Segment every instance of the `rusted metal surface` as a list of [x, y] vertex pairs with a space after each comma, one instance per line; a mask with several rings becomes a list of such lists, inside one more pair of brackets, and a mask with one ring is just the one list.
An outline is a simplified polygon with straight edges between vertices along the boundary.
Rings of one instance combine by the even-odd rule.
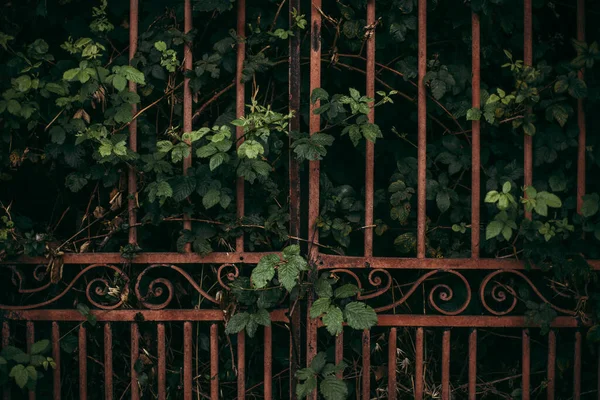
[[[137, 222], [137, 181], [135, 167], [130, 163], [128, 170], [128, 216], [130, 228], [129, 231], [129, 244], [137, 244], [137, 230], [136, 226]], [[129, 58], [130, 64], [137, 51], [138, 33], [138, 21], [139, 7], [138, 0], [130, 0], [129, 33]], [[129, 146], [132, 151], [137, 152], [137, 119], [133, 119], [129, 126]], [[137, 93], [137, 84], [130, 80], [129, 83], [129, 91]], [[131, 104], [132, 117], [137, 113], [137, 104]]]
[[555, 378], [556, 356], [556, 334], [554, 330], [550, 330], [548, 337], [548, 351], [547, 374], [547, 400], [554, 400], [555, 396]]
[[424, 363], [424, 330], [421, 326], [416, 329], [415, 350], [415, 359], [414, 392], [414, 396], [416, 400], [423, 400], [424, 378], [424, 369], [423, 371]]
[[421, 259], [426, 257], [426, 172], [427, 116], [426, 101], [427, 103], [427, 91], [424, 79], [427, 72], [427, 0], [419, 0], [418, 3], [418, 142], [418, 164], [417, 179], [418, 183], [417, 194], [417, 258]]
[[56, 363], [56, 367], [53, 372], [53, 400], [61, 400], [61, 380], [60, 345], [60, 330], [59, 323], [53, 320], [52, 325], [52, 357], [55, 363]]
[[241, 400], [245, 400], [245, 364], [246, 366], [245, 359], [245, 332], [241, 331], [237, 336], [237, 362], [238, 360], [237, 369], [237, 399]]
[[165, 334], [165, 327], [164, 323], [159, 323], [157, 326], [157, 346], [158, 368], [158, 399], [166, 399], [166, 357]]
[[362, 399], [370, 399], [370, 390], [371, 372], [370, 374], [371, 366], [371, 349], [370, 330], [365, 330], [362, 334], [362, 370], [361, 374], [362, 380]]
[[219, 399], [219, 354], [218, 331], [218, 324], [212, 324], [210, 328], [210, 368], [211, 373], [210, 377], [211, 381], [210, 388], [211, 386], [211, 399]]
[[446, 329], [443, 333], [442, 354], [442, 379], [441, 396], [442, 400], [450, 400], [450, 343], [451, 335], [450, 330]]
[[[236, 71], [236, 117], [241, 119], [245, 114], [245, 84], [242, 82], [246, 48], [245, 37], [246, 13], [246, 0], [237, 0], [237, 37], [238, 41], [237, 46]], [[239, 176], [236, 180], [236, 215], [239, 221], [243, 219], [245, 211], [245, 197], [244, 178]], [[244, 142], [244, 127], [236, 126], [236, 143], [237, 149]], [[244, 234], [236, 238], [236, 252], [244, 252]]]
[[388, 400], [397, 400], [397, 395], [396, 389], [397, 381], [396, 371], [397, 363], [397, 328], [394, 327], [390, 329], [388, 345]]
[[131, 363], [130, 367], [131, 381], [130, 385], [131, 389], [131, 397], [133, 400], [137, 400], [140, 398], [140, 394], [138, 381], [136, 369], [136, 365], [139, 355], [139, 328], [137, 323], [132, 323], [130, 328], [131, 336], [131, 346], [130, 344], [131, 352]]
[[[577, 119], [579, 131], [578, 140], [577, 178], [577, 212], [580, 213], [586, 189], [586, 119], [585, 115], [584, 102], [582, 98], [579, 98], [577, 105]], [[577, 0], [577, 40], [585, 43], [585, 0]], [[584, 70], [583, 68], [578, 71], [578, 78], [584, 81]]]
[[[193, 130], [192, 125], [192, 116], [193, 112], [192, 107], [192, 94], [190, 86], [190, 79], [187, 75], [184, 77], [183, 92], [183, 132], [190, 132]], [[192, 29], [192, 11], [191, 0], [184, 0], [184, 33], [189, 34]], [[184, 45], [184, 59], [183, 61], [184, 73], [192, 70], [193, 64], [192, 43], [186, 42]], [[188, 156], [183, 159], [183, 174], [187, 175], [192, 165], [192, 152], [190, 147], [190, 152]], [[184, 215], [183, 229], [188, 230], [192, 230], [192, 224], [189, 215]], [[191, 243], [186, 243], [184, 250], [187, 252], [191, 252]], [[186, 143], [191, 146], [191, 141]]]
[[580, 331], [576, 331], [575, 334], [574, 357], [573, 380], [573, 399], [578, 400], [581, 396], [581, 385], [582, 351], [582, 335]]
[[[343, 330], [337, 337], [336, 335], [335, 344], [335, 361], [336, 365], [337, 365], [343, 361], [344, 357], [344, 337]], [[338, 371], [337, 376], [339, 378], [343, 377], [343, 371]]]
[[[365, 220], [364, 255], [368, 257], [373, 255], [373, 219], [374, 207], [373, 203], [374, 197], [374, 180], [375, 156], [374, 143], [367, 140], [366, 145], [365, 180]], [[375, 27], [375, 0], [368, 0], [367, 5], [367, 25], [366, 56], [366, 96], [375, 99]], [[375, 123], [375, 111], [372, 105], [368, 114], [368, 122]]]
[[[31, 352], [31, 348], [35, 341], [35, 329], [34, 324], [31, 320], [26, 323], [26, 340], [27, 352], [29, 353]], [[34, 400], [36, 399], [36, 395], [35, 391], [29, 390], [28, 393], [29, 400]]]
[[113, 346], [112, 327], [110, 321], [104, 325], [104, 382], [105, 400], [113, 400], [113, 352], [112, 350]]
[[[471, 257], [475, 259], [479, 259], [480, 233], [480, 223], [481, 183], [480, 173], [481, 169], [480, 138], [480, 130], [481, 126], [479, 120], [473, 120], [471, 128], [472, 132], [471, 146], [472, 146], [472, 166], [471, 185], [472, 183], [471, 198]], [[480, 82], [481, 78], [480, 61], [480, 20], [478, 14], [472, 12], [472, 107], [478, 109], [481, 107], [480, 93]]]
[[476, 400], [477, 396], [477, 391], [476, 387], [477, 383], [477, 330], [473, 329], [470, 333], [469, 338], [469, 356], [468, 361], [469, 365], [468, 380], [468, 396], [469, 400]]
[[188, 321], [184, 323], [184, 351], [183, 374], [183, 388], [184, 400], [192, 400], [192, 387], [193, 383], [192, 368], [192, 356], [193, 352], [192, 337], [192, 323]]
[[522, 369], [522, 392], [521, 396], [522, 400], [530, 400], [530, 389], [531, 385], [530, 380], [531, 371], [530, 348], [530, 335], [528, 329], [522, 329], [522, 363], [521, 367]]
[[272, 400], [273, 396], [272, 379], [273, 375], [272, 354], [272, 348], [273, 342], [272, 333], [272, 329], [269, 325], [264, 328], [264, 350], [263, 354], [264, 360], [264, 400]]
[[[524, 0], [524, 56], [523, 60], [525, 66], [532, 66], [533, 60], [533, 52], [532, 11], [532, 0]], [[525, 187], [533, 185], [533, 137], [525, 134], [524, 137], [524, 185]], [[531, 219], [531, 213], [525, 210], [525, 216], [527, 219]]]
[[87, 328], [82, 324], [79, 328], [78, 341], [78, 348], [79, 370], [79, 398], [83, 400], [87, 399], [87, 333]]

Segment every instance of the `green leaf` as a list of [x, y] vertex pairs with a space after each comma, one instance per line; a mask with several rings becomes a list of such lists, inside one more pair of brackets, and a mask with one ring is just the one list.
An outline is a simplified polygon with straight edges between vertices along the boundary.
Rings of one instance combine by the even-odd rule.
[[278, 279], [284, 288], [289, 292], [296, 286], [298, 278], [299, 278], [300, 270], [297, 263], [287, 261], [279, 264], [278, 271]]
[[345, 306], [344, 313], [346, 321], [351, 328], [361, 330], [365, 329], [369, 329], [373, 326], [377, 324], [378, 320], [377, 315], [373, 309], [365, 304], [360, 302], [351, 302]]
[[327, 376], [321, 383], [319, 388], [322, 395], [325, 400], [344, 400], [348, 397], [348, 392], [347, 387], [343, 380], [334, 376]]
[[310, 317], [314, 319], [319, 317], [328, 311], [330, 307], [331, 303], [331, 299], [327, 297], [323, 297], [314, 301], [310, 308], [309, 315], [310, 313]]
[[24, 388], [27, 383], [28, 379], [29, 381], [29, 376], [28, 372], [24, 366], [24, 365], [20, 364], [16, 365], [12, 368], [10, 373], [10, 377], [13, 377], [16, 383], [21, 389]]
[[326, 102], [329, 98], [329, 94], [324, 89], [320, 88], [316, 88], [312, 91], [310, 99], [311, 103], [311, 104], [315, 104], [317, 101], [322, 100], [326, 100]]
[[163, 41], [158, 41], [154, 43], [154, 46], [158, 51], [163, 52], [167, 50], [167, 46], [165, 42]]
[[267, 326], [271, 326], [271, 320], [269, 312], [265, 309], [264, 308], [260, 308], [257, 312], [251, 315], [252, 320], [256, 322], [258, 325]]
[[360, 124], [360, 128], [363, 136], [369, 141], [375, 143], [377, 138], [382, 138], [383, 136], [378, 125], [371, 123], [366, 123], [361, 125]]
[[270, 254], [261, 258], [261, 259], [255, 268], [252, 270], [251, 277], [252, 284], [257, 288], [264, 288], [273, 278], [275, 274], [275, 268], [281, 261], [278, 255], [274, 254]]
[[335, 290], [335, 298], [341, 299], [342, 298], [346, 298], [354, 296], [360, 293], [360, 289], [355, 285], [351, 284], [345, 284]]
[[50, 346], [50, 342], [48, 339], [44, 339], [34, 343], [31, 347], [30, 353], [33, 355], [42, 354], [49, 350]]
[[317, 379], [313, 374], [304, 381], [304, 383], [301, 383], [296, 386], [296, 394], [299, 399], [303, 400], [314, 391], [317, 387]]
[[447, 86], [446, 82], [438, 79], [433, 79], [431, 82], [431, 87], [432, 93], [435, 99], [439, 100], [443, 97], [447, 90]]
[[127, 80], [123, 77], [119, 75], [115, 75], [112, 81], [112, 83], [115, 89], [119, 91], [123, 91], [125, 88], [127, 84]]
[[450, 207], [450, 195], [448, 191], [448, 190], [443, 189], [439, 191], [438, 192], [436, 196], [436, 203], [440, 211], [443, 212], [447, 211]]
[[203, 196], [202, 200], [203, 206], [207, 209], [209, 209], [216, 205], [220, 203], [221, 194], [220, 190], [213, 188], [212, 188]]
[[594, 193], [595, 194], [584, 195], [582, 199], [583, 199], [583, 203], [580, 211], [583, 216], [587, 218], [594, 216], [599, 210], [600, 198], [598, 194]]
[[336, 336], [342, 333], [343, 329], [343, 315], [342, 311], [339, 307], [335, 306], [331, 306], [322, 319], [323, 324], [331, 335]]
[[325, 352], [318, 352], [312, 360], [310, 364], [310, 368], [317, 374], [321, 372], [326, 363], [326, 357], [327, 357]]
[[482, 113], [480, 109], [476, 108], [470, 108], [467, 112], [466, 116], [467, 120], [472, 121], [478, 121], [481, 119]]
[[322, 298], [325, 297], [331, 297], [333, 296], [333, 292], [332, 285], [327, 281], [329, 280], [322, 278], [320, 278], [316, 281], [315, 286], [315, 291], [318, 297]]
[[38, 379], [38, 374], [34, 366], [30, 365], [26, 367], [26, 370], [30, 378], [35, 381], [36, 380]]
[[225, 329], [225, 333], [229, 335], [237, 333], [241, 331], [245, 328], [251, 317], [247, 312], [238, 313], [233, 315], [229, 320]]
[[492, 221], [487, 225], [486, 230], [486, 240], [489, 240], [500, 235], [504, 226], [504, 223], [500, 221]]
[[264, 148], [262, 144], [255, 140], [247, 140], [242, 143], [239, 147], [237, 151], [240, 157], [245, 157], [249, 159], [255, 159], [259, 155], [264, 153]]
[[3, 358], [9, 361], [11, 360], [15, 360], [16, 357], [20, 357], [25, 354], [22, 350], [16, 347], [12, 346], [5, 346], [0, 353], [0, 354]]
[[217, 153], [210, 158], [209, 165], [210, 170], [212, 171], [219, 167], [222, 164], [225, 159], [226, 155], [225, 153]]

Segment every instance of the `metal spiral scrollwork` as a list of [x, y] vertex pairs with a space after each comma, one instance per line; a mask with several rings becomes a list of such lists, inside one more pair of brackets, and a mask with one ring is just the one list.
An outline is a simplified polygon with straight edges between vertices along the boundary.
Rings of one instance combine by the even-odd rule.
[[[518, 302], [518, 297], [514, 288], [510, 286], [493, 279], [502, 274], [511, 274], [521, 278], [531, 289], [541, 301], [547, 304], [556, 311], [563, 314], [573, 316], [577, 315], [577, 311], [562, 308], [555, 305], [548, 300], [546, 298], [526, 275], [519, 271], [515, 270], [497, 270], [487, 275], [481, 283], [479, 296], [482, 304], [485, 309], [492, 314], [498, 316], [506, 315], [514, 310]], [[488, 296], [499, 306], [508, 301], [503, 309], [499, 310], [488, 303]]]
[[441, 301], [449, 304], [449, 303], [454, 297], [454, 290], [450, 285], [443, 283], [437, 284], [429, 291], [429, 303], [432, 308], [444, 315], [458, 315], [465, 311], [471, 300], [472, 295], [470, 286], [466, 278], [462, 274], [453, 270], [437, 271], [439, 272], [448, 273], [458, 277], [464, 286], [466, 295], [465, 296], [465, 300], [456, 308], [452, 310], [445, 309], [438, 305], [437, 301]]
[[[91, 280], [86, 286], [85, 292], [87, 300], [97, 308], [105, 310], [112, 310], [121, 306], [127, 298], [129, 287], [129, 278], [121, 269], [115, 266], [106, 264], [94, 264], [86, 267], [79, 272], [67, 285], [60, 293], [49, 299], [39, 303], [23, 305], [14, 305], [0, 304], [0, 309], [15, 311], [18, 310], [27, 310], [39, 308], [49, 305], [56, 302], [66, 295], [84, 275], [93, 270], [110, 270], [114, 274], [120, 276], [123, 283], [117, 296], [109, 296], [111, 285], [108, 279], [98, 277]], [[14, 266], [7, 267], [13, 271], [13, 284], [18, 287], [17, 293], [22, 294], [32, 294], [42, 292], [52, 286], [50, 281], [41, 286], [36, 288], [28, 289], [22, 287], [24, 280], [20, 272]], [[33, 274], [35, 281], [43, 281], [46, 277], [45, 272], [41, 272], [45, 266], [39, 265], [34, 268]]]
[[[360, 289], [360, 293], [357, 296], [357, 300], [365, 300], [374, 298], [379, 296], [386, 292], [391, 288], [392, 278], [389, 272], [384, 269], [375, 269], [371, 270], [368, 276], [368, 280], [370, 285], [377, 289], [373, 292], [363, 293], [363, 287], [360, 278], [353, 272], [347, 269], [333, 269], [329, 271], [332, 274], [348, 274], [356, 282], [356, 286]], [[387, 279], [386, 283], [382, 287], [382, 277], [377, 275], [382, 275]]]
[[226, 273], [226, 278], [229, 282], [233, 282], [239, 275], [239, 271], [238, 267], [234, 264], [223, 264], [218, 268], [217, 273], [217, 278], [220, 286], [229, 291], [231, 288], [223, 281], [222, 274], [225, 269], [230, 268], [233, 270]]
[[198, 293], [211, 302], [217, 304], [218, 302], [215, 298], [202, 289], [186, 271], [177, 266], [169, 264], [154, 264], [144, 269], [137, 277], [135, 285], [135, 293], [138, 300], [144, 307], [155, 310], [163, 309], [168, 306], [173, 298], [174, 292], [174, 285], [169, 279], [160, 277], [151, 279], [149, 283], [144, 283], [145, 287], [141, 288], [142, 282], [145, 276], [151, 271], [160, 268], [164, 268], [175, 271], [186, 279]]

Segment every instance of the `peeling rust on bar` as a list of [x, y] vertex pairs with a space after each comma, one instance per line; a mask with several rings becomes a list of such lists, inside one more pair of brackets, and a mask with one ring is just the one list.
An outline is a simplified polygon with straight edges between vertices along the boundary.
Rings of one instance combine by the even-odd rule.
[[390, 329], [389, 339], [388, 344], [388, 400], [397, 400], [397, 395], [396, 389], [397, 381], [396, 371], [397, 363], [397, 328], [394, 327]]
[[530, 369], [531, 371], [530, 362], [530, 335], [528, 329], [523, 329], [522, 332], [522, 396], [522, 400], [530, 400]]
[[[374, 143], [366, 139], [365, 183], [365, 220], [364, 255], [368, 257], [373, 255], [373, 242], [374, 184]], [[375, 99], [375, 29], [376, 25], [375, 14], [375, 0], [368, 0], [367, 7], [367, 29], [371, 29], [367, 31], [366, 50], [366, 96]], [[375, 118], [374, 103], [372, 103], [368, 115], [368, 119], [370, 123], [375, 123]]]
[[60, 344], [60, 329], [59, 325], [57, 321], [52, 321], [52, 357], [57, 367], [53, 371], [53, 396], [54, 400], [61, 400], [61, 379]]
[[87, 399], [87, 331], [85, 326], [81, 325], [79, 329], [78, 341], [79, 379], [79, 398], [83, 400]]
[[237, 336], [237, 355], [238, 359], [237, 366], [237, 400], [245, 400], [245, 339], [246, 331], [240, 331]]
[[445, 329], [443, 333], [442, 356], [442, 379], [441, 396], [442, 400], [450, 400], [450, 340], [451, 334], [449, 329]]
[[468, 400], [477, 400], [476, 382], [477, 384], [477, 329], [472, 329], [469, 336], [469, 356], [468, 360], [469, 364], [468, 387]]
[[417, 193], [418, 197], [417, 224], [417, 258], [426, 258], [426, 173], [427, 117], [427, 111], [426, 107], [427, 95], [424, 79], [427, 72], [427, 0], [419, 0], [418, 3], [418, 174], [418, 184]]
[[[26, 338], [27, 352], [29, 353], [31, 352], [31, 348], [33, 345], [35, 341], [35, 332], [34, 323], [30, 321], [29, 320], [26, 324]], [[28, 392], [28, 396], [29, 400], [35, 400], [36, 398], [36, 394], [34, 390], [29, 390]]]
[[[130, 162], [128, 169], [128, 216], [130, 228], [129, 229], [129, 244], [137, 244], [137, 230], [136, 226], [137, 222], [137, 185], [136, 170]], [[138, 21], [139, 7], [138, 0], [130, 0], [129, 33], [129, 60], [130, 64], [137, 51], [138, 33]], [[133, 152], [137, 152], [137, 119], [133, 119], [129, 125], [129, 147]], [[129, 91], [137, 94], [137, 84], [130, 80], [129, 83]], [[131, 108], [132, 117], [137, 114], [137, 105], [132, 103]]]
[[211, 370], [210, 374], [211, 378], [211, 399], [219, 399], [219, 360], [218, 337], [218, 324], [212, 324], [210, 328], [210, 366]]
[[[245, 41], [246, 39], [245, 31], [246, 17], [246, 0], [237, 0], [237, 40], [236, 79], [236, 118], [242, 118], [245, 114], [245, 87], [242, 81], [245, 57], [246, 45]], [[237, 177], [236, 182], [236, 215], [239, 222], [243, 219], [245, 212], [245, 198], [244, 177]], [[243, 143], [244, 129], [240, 126], [236, 126], [236, 143], [237, 149]], [[244, 237], [243, 233], [236, 240], [236, 252], [240, 253], [244, 252]]]
[[[183, 99], [183, 133], [190, 132], [193, 130], [192, 115], [192, 96], [190, 84], [190, 79], [187, 75], [187, 72], [192, 70], [193, 64], [192, 43], [186, 42], [184, 45], [184, 57], [183, 64], [184, 70]], [[192, 17], [192, 11], [191, 0], [184, 0], [184, 33], [187, 34], [191, 32], [193, 24]], [[189, 154], [183, 161], [183, 174], [187, 175], [192, 165], [192, 150]], [[192, 224], [189, 215], [184, 214], [183, 230], [192, 230]], [[186, 243], [184, 250], [189, 253], [192, 250], [191, 243]], [[186, 143], [191, 146], [191, 142], [187, 141]]]
[[[337, 335], [335, 339], [335, 361], [336, 365], [340, 364], [343, 360], [344, 356], [343, 352], [344, 350], [344, 334], [342, 329], [342, 332]], [[338, 371], [336, 375], [337, 377], [341, 379], [343, 375], [343, 371]]]
[[362, 399], [370, 399], [370, 388], [371, 372], [370, 374], [371, 364], [370, 330], [364, 330], [362, 334], [362, 370], [361, 374], [362, 378]]
[[415, 387], [414, 391], [415, 399], [418, 400], [423, 400], [423, 395], [424, 383], [423, 379], [424, 347], [424, 329], [421, 327], [416, 328], [415, 353], [415, 370], [414, 383]]
[[193, 382], [192, 369], [192, 356], [193, 352], [192, 337], [192, 326], [191, 322], [187, 321], [184, 324], [184, 351], [183, 374], [183, 388], [184, 400], [192, 400], [192, 386]]
[[158, 398], [162, 400], [166, 399], [166, 357], [165, 334], [165, 327], [164, 323], [159, 323], [157, 326], [157, 346], [158, 368]]
[[105, 400], [113, 400], [113, 362], [112, 351], [113, 347], [112, 332], [112, 327], [110, 322], [107, 322], [104, 326], [104, 382]]
[[263, 355], [264, 361], [264, 400], [272, 400], [273, 396], [272, 389], [272, 378], [273, 374], [272, 367], [272, 330], [271, 326], [264, 326], [264, 351]]
[[547, 388], [546, 388], [548, 400], [554, 400], [555, 396], [555, 378], [556, 356], [556, 334], [554, 330], [550, 330], [548, 337], [548, 350], [547, 373]]
[[135, 368], [139, 355], [139, 329], [137, 323], [132, 323], [130, 328], [131, 336], [131, 364], [130, 368], [131, 380], [131, 396], [133, 400], [137, 400], [140, 398], [138, 380], [137, 376], [137, 372]]
[[[8, 322], [6, 321], [5, 320], [2, 324], [2, 348], [9, 346], [10, 334], [10, 327]], [[3, 390], [3, 400], [10, 400], [11, 396], [10, 393], [10, 388], [5, 387]]]
[[[481, 180], [480, 176], [481, 166], [480, 143], [480, 129], [481, 125], [479, 120], [472, 120], [472, 168], [471, 185], [472, 185], [471, 196], [471, 257], [475, 259], [479, 258], [480, 234], [480, 212]], [[472, 12], [472, 107], [478, 109], [481, 107], [480, 93], [480, 82], [481, 78], [480, 61], [480, 20], [478, 14]]]

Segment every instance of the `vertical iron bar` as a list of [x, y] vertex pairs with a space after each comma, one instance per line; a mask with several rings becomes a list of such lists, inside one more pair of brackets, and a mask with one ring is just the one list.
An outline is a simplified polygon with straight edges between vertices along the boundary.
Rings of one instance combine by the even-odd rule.
[[388, 400], [396, 400], [397, 398], [396, 388], [397, 382], [396, 372], [397, 364], [397, 328], [393, 327], [395, 328], [391, 328], [389, 337], [388, 346]]
[[370, 399], [370, 380], [371, 376], [370, 371], [371, 364], [370, 357], [370, 330], [364, 330], [362, 334], [362, 399]]
[[425, 258], [426, 254], [426, 140], [427, 129], [426, 124], [427, 113], [426, 106], [427, 94], [424, 80], [427, 70], [427, 0], [419, 0], [418, 3], [418, 199], [417, 222], [417, 258]]
[[[2, 324], [2, 348], [6, 348], [9, 344], [10, 334], [10, 327], [8, 322], [4, 321]], [[3, 400], [10, 400], [11, 396], [10, 390], [10, 386], [8, 386], [4, 388], [3, 393]]]
[[61, 400], [61, 374], [60, 351], [60, 331], [58, 322], [54, 321], [52, 323], [52, 357], [56, 365], [56, 367], [53, 372], [53, 400]]
[[165, 327], [164, 323], [159, 323], [157, 326], [157, 344], [158, 366], [158, 396], [159, 400], [163, 400], [166, 399], [166, 357], [165, 334]]
[[245, 343], [245, 331], [238, 332], [237, 349], [237, 353], [238, 361], [237, 368], [238, 372], [237, 379], [237, 400], [245, 400]]
[[[319, 161], [309, 161], [309, 197], [308, 212], [309, 260], [314, 263], [318, 254], [318, 242], [319, 242], [317, 222], [319, 215], [320, 191], [319, 181], [320, 177], [320, 165]], [[322, 0], [313, 0], [311, 3], [311, 35], [310, 66], [310, 93], [312, 96], [313, 91], [321, 86], [321, 16], [320, 11], [322, 4]], [[307, 337], [306, 362], [308, 367], [317, 353], [317, 330], [316, 321], [311, 318], [307, 314]], [[320, 106], [320, 101], [316, 101], [313, 105], [311, 101], [309, 112], [309, 132], [311, 136], [320, 131], [320, 116], [314, 113], [314, 110]], [[310, 291], [307, 305], [310, 310], [315, 295]], [[317, 400], [317, 391], [313, 389], [313, 392], [308, 396], [309, 400]]]
[[139, 329], [137, 323], [132, 323], [130, 328], [131, 334], [131, 364], [130, 368], [131, 380], [131, 392], [132, 400], [139, 400], [140, 396], [139, 389], [137, 372], [136, 371], [136, 365], [138, 360], [139, 354]]
[[581, 372], [582, 362], [581, 358], [582, 344], [582, 335], [580, 331], [575, 332], [574, 361], [574, 366], [573, 389], [574, 393], [573, 398], [575, 400], [579, 400], [581, 396]]
[[184, 357], [183, 374], [184, 396], [184, 400], [192, 400], [192, 385], [193, 381], [192, 370], [192, 323], [187, 320], [184, 324]]
[[[336, 365], [340, 364], [343, 360], [344, 356], [343, 354], [344, 346], [344, 335], [343, 330], [335, 339], [335, 361]], [[339, 371], [337, 374], [338, 379], [343, 377], [343, 371]]]
[[79, 398], [83, 400], [87, 399], [87, 344], [86, 329], [84, 325], [81, 325], [79, 329], [78, 345], [79, 349], [78, 355], [79, 363]]
[[[577, 104], [578, 126], [579, 130], [578, 143], [577, 177], [577, 212], [580, 213], [583, 202], [583, 197], [585, 194], [586, 173], [585, 169], [586, 165], [586, 120], [583, 99], [579, 98]], [[577, 40], [584, 42], [585, 40], [585, 0], [577, 0]], [[584, 70], [582, 67], [578, 72], [578, 78], [582, 80], [584, 79]]]
[[[128, 168], [128, 204], [129, 234], [129, 244], [137, 244], [137, 215], [136, 211], [137, 203], [137, 190], [136, 171], [131, 162]], [[138, 0], [130, 0], [129, 33], [129, 63], [131, 64], [137, 50], [138, 36], [138, 23], [139, 7]], [[133, 152], [137, 152], [137, 119], [133, 119], [129, 126], [129, 147]], [[137, 84], [130, 80], [129, 83], [129, 91], [137, 94]], [[137, 105], [132, 103], [131, 107], [132, 117], [137, 113]]]
[[264, 331], [264, 400], [272, 400], [272, 330], [271, 326], [265, 326]]
[[[480, 120], [472, 120], [472, 172], [471, 183], [472, 187], [471, 196], [471, 258], [479, 258], [480, 232], [480, 195], [481, 191], [480, 184], [480, 171], [481, 167], [480, 154]], [[472, 107], [480, 110], [480, 82], [481, 78], [480, 71], [480, 20], [478, 14], [472, 12]]]
[[[294, 113], [289, 126], [290, 133], [300, 131], [300, 107], [301, 85], [301, 47], [301, 34], [294, 34], [289, 40], [289, 110]], [[290, 134], [289, 143], [289, 171], [290, 221], [289, 230], [292, 237], [299, 238], [300, 234], [301, 193], [300, 170], [298, 162], [291, 147], [293, 140]], [[301, 349], [301, 313], [299, 308], [294, 307], [295, 300], [290, 299], [290, 310], [293, 310], [290, 316], [290, 376], [294, 377], [300, 367]], [[300, 0], [289, 0], [289, 29], [295, 24], [292, 15], [294, 9], [300, 14]], [[296, 400], [296, 379], [289, 379], [291, 400]], [[299, 244], [298, 239], [292, 239], [292, 243]]]
[[470, 333], [469, 338], [469, 366], [468, 389], [468, 400], [476, 400], [477, 396], [476, 390], [477, 374], [477, 330], [473, 329]]
[[522, 400], [530, 400], [530, 337], [528, 329], [523, 329], [522, 334], [522, 396]]
[[451, 334], [449, 329], [445, 329], [443, 333], [442, 359], [442, 400], [450, 400], [450, 342]]
[[[371, 257], [373, 254], [373, 219], [374, 207], [373, 203], [374, 193], [374, 143], [366, 139], [365, 193], [365, 222], [364, 253], [365, 257]], [[367, 5], [367, 26], [371, 29], [368, 33], [366, 45], [366, 96], [375, 99], [375, 0], [368, 0]], [[370, 123], [374, 123], [375, 119], [374, 102], [372, 102], [368, 115], [368, 119]]]
[[555, 376], [556, 354], [556, 335], [555, 331], [551, 330], [548, 337], [548, 356], [547, 385], [547, 400], [554, 400], [555, 396]]
[[[239, 118], [243, 117], [245, 112], [245, 87], [242, 81], [246, 47], [245, 42], [246, 4], [246, 0], [238, 0], [237, 17], [237, 53], [236, 76], [236, 117]], [[244, 177], [238, 177], [236, 181], [236, 211], [237, 219], [241, 222], [244, 216], [245, 202]], [[243, 142], [244, 131], [243, 127], [236, 126], [236, 144], [238, 148]], [[236, 252], [244, 252], [244, 237], [243, 233], [236, 239]]]
[[[319, 184], [320, 174], [320, 165], [319, 161], [309, 161], [309, 203], [308, 207], [309, 237], [310, 242], [309, 255], [311, 260], [315, 259], [318, 253], [318, 244], [319, 240], [318, 235], [317, 221], [319, 216], [320, 190]], [[320, 12], [322, 0], [313, 0], [311, 10], [311, 41], [310, 64], [310, 93], [312, 96], [313, 91], [321, 86], [321, 16]], [[314, 110], [320, 106], [320, 101], [316, 101], [315, 103], [310, 105], [309, 126], [310, 136], [320, 131], [320, 116], [314, 113]], [[309, 361], [313, 358], [309, 351], [308, 357]]]
[[[532, 0], [524, 0], [524, 66], [532, 66], [533, 53], [532, 50]], [[524, 187], [531, 186], [533, 181], [533, 163], [532, 165], [533, 155], [532, 151], [533, 147], [533, 137], [525, 134], [524, 137]], [[531, 219], [531, 213], [526, 211], [525, 212], [526, 219]]]
[[212, 324], [210, 328], [210, 339], [211, 375], [211, 400], [219, 400], [219, 360], [218, 337], [218, 324]]
[[[27, 352], [29, 353], [31, 352], [31, 348], [33, 345], [35, 341], [35, 333], [34, 324], [31, 320], [26, 323], [26, 338]], [[35, 390], [29, 390], [28, 393], [29, 400], [34, 400], [36, 399], [36, 395]]]
[[414, 381], [415, 389], [415, 400], [423, 400], [423, 392], [424, 386], [423, 381], [424, 347], [424, 331], [422, 327], [418, 327], [416, 331], [415, 352], [416, 352], [415, 359], [415, 383]]
[[104, 327], [104, 380], [105, 400], [113, 400], [113, 363], [112, 350], [113, 346], [112, 335], [112, 328], [110, 323], [106, 323]]
[[[186, 75], [193, 67], [192, 43], [186, 41], [184, 45], [184, 73], [184, 77], [183, 96], [183, 131], [184, 133], [193, 131], [192, 116], [192, 95], [190, 85], [190, 78]], [[192, 17], [192, 11], [191, 0], [184, 0], [184, 34], [191, 32], [193, 24]], [[192, 159], [191, 142], [186, 142], [190, 147], [190, 152], [188, 156], [183, 159], [183, 174], [187, 175], [192, 165]], [[183, 230], [192, 230], [192, 224], [189, 215], [184, 214]], [[185, 248], [185, 252], [192, 252], [191, 243], [186, 243]]]

